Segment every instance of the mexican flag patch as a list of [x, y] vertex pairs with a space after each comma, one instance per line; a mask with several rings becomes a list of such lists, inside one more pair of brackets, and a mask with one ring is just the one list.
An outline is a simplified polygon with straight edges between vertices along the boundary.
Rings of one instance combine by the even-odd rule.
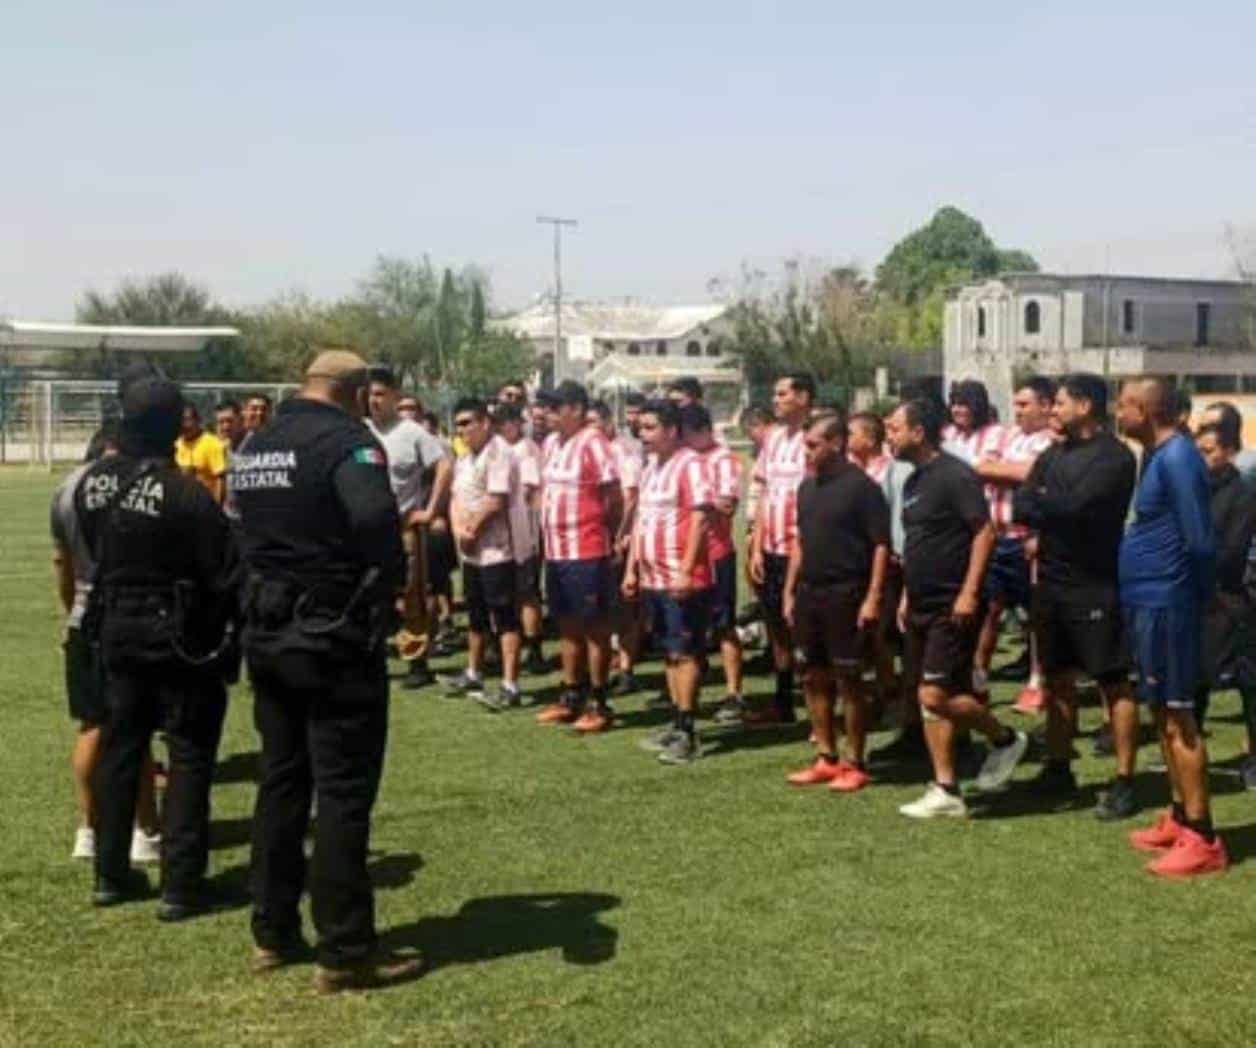
[[354, 450], [353, 457], [356, 462], [367, 465], [386, 466], [386, 458], [382, 451], [374, 447], [361, 447]]

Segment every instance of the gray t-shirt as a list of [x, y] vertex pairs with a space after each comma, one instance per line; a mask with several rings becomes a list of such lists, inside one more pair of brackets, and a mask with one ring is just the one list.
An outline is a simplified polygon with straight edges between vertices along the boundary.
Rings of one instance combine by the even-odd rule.
[[85, 540], [75, 508], [74, 496], [79, 482], [92, 464], [87, 463], [74, 470], [58, 487], [54, 493], [51, 504], [51, 533], [55, 542], [69, 553], [72, 558], [75, 582], [75, 599], [67, 620], [67, 626], [76, 629], [80, 626], [92, 584], [95, 567], [90, 550]]
[[402, 516], [424, 507], [429, 496], [432, 470], [439, 461], [447, 456], [439, 440], [420, 424], [410, 419], [398, 418], [385, 431], [376, 426], [373, 420], [369, 422], [369, 426], [385, 450], [392, 489]]
[[902, 517], [903, 505], [903, 490], [906, 482], [915, 470], [911, 463], [896, 459], [891, 461], [882, 481], [882, 489], [890, 508], [891, 534], [891, 545], [893, 554], [899, 558], [903, 556], [905, 545], [905, 531]]

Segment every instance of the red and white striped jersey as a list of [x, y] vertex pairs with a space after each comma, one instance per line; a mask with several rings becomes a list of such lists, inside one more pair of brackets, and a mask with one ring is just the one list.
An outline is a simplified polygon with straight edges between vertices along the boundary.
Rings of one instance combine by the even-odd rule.
[[607, 556], [612, 552], [601, 487], [618, 482], [618, 470], [610, 443], [600, 429], [586, 426], [564, 442], [556, 435], [543, 464], [542, 523], [546, 558], [553, 561], [594, 559]]
[[[643, 589], [666, 590], [677, 585], [695, 512], [713, 503], [713, 493], [702, 456], [688, 448], [679, 448], [662, 464], [653, 456], [644, 470], [634, 531], [640, 584]], [[712, 586], [711, 561], [706, 551], [700, 551], [691, 578], [694, 588], [702, 589]]]
[[991, 423], [965, 435], [961, 434], [957, 427], [952, 424], [945, 426], [942, 433], [942, 450], [947, 452], [961, 459], [974, 468], [980, 460], [1001, 457], [1001, 449], [1008, 435], [1008, 428], [998, 423]]
[[[735, 504], [740, 500], [743, 468], [740, 458], [726, 444], [716, 443], [712, 448], [699, 454], [703, 461], [714, 501], [728, 500]], [[709, 560], [713, 564], [731, 555], [735, 549], [732, 538], [732, 518], [717, 512], [713, 516], [708, 543]]]
[[628, 434], [618, 434], [612, 444], [622, 488], [626, 490], [639, 488], [645, 461], [645, 455], [641, 442]]
[[797, 532], [797, 490], [806, 474], [805, 433], [803, 427], [792, 433], [782, 424], [771, 429], [756, 463], [754, 479], [762, 484], [762, 495], [758, 512], [764, 522], [762, 548], [763, 553], [788, 556]]
[[[1005, 462], [1030, 464], [1053, 443], [1053, 438], [1049, 427], [1028, 434], [1018, 427], [1013, 427], [1007, 431], [1007, 436], [999, 458]], [[997, 530], [1013, 537], [1024, 537], [1030, 532], [1027, 527], [1013, 523], [1013, 498], [1017, 485], [990, 486], [993, 490], [992, 507], [992, 518]]]
[[558, 445], [561, 439], [560, 434], [555, 431], [551, 431], [544, 439], [541, 445], [541, 460], [543, 469], [553, 451]]
[[886, 476], [893, 461], [892, 456], [882, 453], [869, 459], [866, 464], [861, 464], [852, 456], [848, 456], [851, 463], [862, 468], [866, 475], [879, 487], [883, 487]]

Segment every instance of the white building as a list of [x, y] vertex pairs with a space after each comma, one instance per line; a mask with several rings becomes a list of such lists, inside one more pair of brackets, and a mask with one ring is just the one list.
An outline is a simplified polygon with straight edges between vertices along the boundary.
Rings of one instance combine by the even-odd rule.
[[1256, 391], [1256, 289], [1242, 282], [1094, 275], [1013, 273], [979, 284], [952, 289], [946, 302], [944, 324], [944, 370], [946, 383], [974, 377], [985, 381], [995, 403], [1007, 412], [1015, 376], [1032, 373], [1057, 374], [1069, 371], [1089, 371], [1118, 379], [1144, 374], [1170, 375], [1200, 392], [1229, 393]]

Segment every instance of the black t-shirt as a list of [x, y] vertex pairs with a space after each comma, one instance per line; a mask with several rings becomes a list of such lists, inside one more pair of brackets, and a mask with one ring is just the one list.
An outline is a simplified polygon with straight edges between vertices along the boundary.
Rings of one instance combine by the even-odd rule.
[[848, 585], [866, 588], [870, 579], [874, 549], [878, 545], [890, 545], [890, 524], [888, 504], [880, 489], [862, 470], [844, 461], [832, 474], [805, 479], [798, 490], [798, 526], [802, 544], [801, 581], [811, 585]]
[[981, 482], [974, 470], [961, 460], [943, 451], [930, 462], [918, 466], [904, 484], [902, 518], [905, 531], [904, 579], [910, 605], [916, 610], [935, 610], [952, 605], [962, 588], [968, 570], [973, 536], [990, 521], [990, 511]]
[[1086, 606], [1112, 604], [1118, 597], [1118, 554], [1136, 478], [1136, 459], [1125, 445], [1105, 431], [1088, 440], [1068, 440], [1052, 445], [1037, 458], [1024, 484], [1014, 496], [1014, 518], [1038, 532], [1038, 586], [1060, 601]]

